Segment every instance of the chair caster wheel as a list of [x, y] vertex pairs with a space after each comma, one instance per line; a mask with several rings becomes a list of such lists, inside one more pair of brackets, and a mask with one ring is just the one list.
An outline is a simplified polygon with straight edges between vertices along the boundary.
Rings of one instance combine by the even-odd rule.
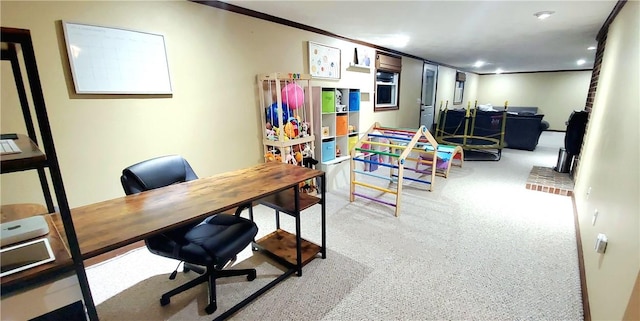
[[217, 310], [217, 304], [215, 303], [211, 303], [205, 308], [205, 312], [208, 314], [211, 314]]
[[256, 271], [254, 271], [250, 272], [247, 276], [247, 280], [249, 281], [252, 281], [256, 279], [257, 275]]
[[170, 298], [166, 297], [165, 299], [165, 297], [161, 297], [160, 302], [161, 306], [165, 306], [170, 303]]

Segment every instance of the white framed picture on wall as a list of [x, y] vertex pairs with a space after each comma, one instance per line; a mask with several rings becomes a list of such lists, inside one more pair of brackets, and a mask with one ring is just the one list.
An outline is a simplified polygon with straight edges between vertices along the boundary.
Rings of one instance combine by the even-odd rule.
[[308, 44], [309, 70], [309, 74], [314, 78], [333, 79], [338, 80], [340, 79], [341, 63], [341, 50], [338, 48], [327, 46], [309, 41]]

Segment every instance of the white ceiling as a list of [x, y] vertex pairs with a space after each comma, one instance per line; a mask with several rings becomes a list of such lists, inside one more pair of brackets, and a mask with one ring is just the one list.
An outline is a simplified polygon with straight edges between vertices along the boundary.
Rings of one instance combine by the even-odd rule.
[[[231, 0], [224, 2], [330, 32], [351, 39], [365, 42], [457, 68], [482, 74], [493, 73], [499, 67], [505, 72], [518, 72], [592, 69], [595, 51], [588, 51], [587, 47], [597, 45], [595, 37], [618, 0], [590, 1], [370, 1], [255, 1]], [[397, 36], [409, 37], [405, 47], [396, 46], [388, 41]], [[546, 20], [537, 20], [533, 13], [549, 10], [556, 13]], [[480, 69], [472, 67], [478, 59], [489, 63]], [[575, 63], [579, 59], [585, 59], [586, 63], [580, 67]]]

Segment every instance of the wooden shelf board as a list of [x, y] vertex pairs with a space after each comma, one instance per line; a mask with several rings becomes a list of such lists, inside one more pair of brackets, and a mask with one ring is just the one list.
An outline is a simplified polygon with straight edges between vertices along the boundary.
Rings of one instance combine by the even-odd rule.
[[348, 154], [347, 156], [343, 156], [337, 157], [332, 160], [324, 162], [321, 164], [328, 165], [339, 163], [350, 159], [350, 157]]
[[[0, 284], [3, 292], [10, 292], [24, 287], [33, 282], [44, 279], [52, 278], [73, 270], [73, 262], [66, 243], [60, 233], [65, 231], [59, 231], [53, 222], [51, 214], [44, 214], [45, 220], [49, 227], [49, 233], [45, 236], [38, 237], [38, 238], [45, 237], [49, 240], [55, 259], [54, 261], [12, 274], [0, 278]], [[3, 223], [5, 218], [9, 221], [28, 217], [39, 211], [40, 214], [48, 212], [44, 206], [36, 204], [16, 204], [9, 206], [3, 206], [2, 211]], [[21, 205], [25, 206], [20, 209]]]
[[315, 140], [315, 136], [314, 135], [310, 135], [310, 136], [283, 141], [275, 140], [263, 139], [263, 144], [268, 146], [279, 147], [287, 147], [306, 143], [311, 142]]
[[0, 158], [1, 163], [0, 167], [2, 173], [7, 173], [25, 170], [45, 167], [47, 165], [46, 156], [39, 148], [28, 136], [21, 134], [17, 134], [18, 138], [15, 142], [22, 152], [21, 153], [1, 155]]
[[[270, 195], [257, 201], [262, 204], [286, 213], [291, 215], [295, 215], [295, 200], [294, 193], [293, 189], [288, 189], [283, 191], [276, 194]], [[320, 203], [321, 199], [315, 196], [306, 193], [300, 192], [299, 197], [300, 211], [304, 210], [316, 204]]]
[[[283, 259], [287, 262], [293, 265], [297, 265], [296, 258], [296, 237], [295, 235], [281, 229], [279, 229], [257, 240], [256, 243], [265, 250]], [[315, 258], [315, 257], [320, 251], [322, 247], [301, 238], [301, 244], [302, 264], [303, 266]]]
[[362, 65], [353, 63], [354, 62], [350, 62], [349, 67], [348, 65], [347, 70], [352, 71], [356, 71], [365, 72], [369, 73], [371, 69], [371, 66]]

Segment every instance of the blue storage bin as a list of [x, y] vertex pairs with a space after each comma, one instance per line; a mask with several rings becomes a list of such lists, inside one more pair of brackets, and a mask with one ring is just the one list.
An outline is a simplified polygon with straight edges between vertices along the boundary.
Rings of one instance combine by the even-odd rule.
[[335, 159], [335, 140], [328, 140], [322, 142], [322, 162], [327, 162]]
[[360, 95], [360, 91], [350, 91], [349, 96], [349, 110], [352, 111], [359, 111], [360, 105], [361, 96]]

